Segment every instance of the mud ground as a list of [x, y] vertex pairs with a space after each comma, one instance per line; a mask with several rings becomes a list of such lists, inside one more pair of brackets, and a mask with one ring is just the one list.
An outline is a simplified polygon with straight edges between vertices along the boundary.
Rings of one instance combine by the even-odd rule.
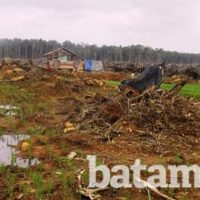
[[[145, 165], [162, 164], [166, 166], [170, 164], [200, 164], [200, 141], [199, 137], [200, 119], [200, 106], [198, 102], [179, 96], [167, 97], [166, 93], [150, 93], [140, 99], [133, 99], [129, 100], [119, 94], [117, 87], [106, 84], [105, 80], [120, 80], [126, 77], [126, 74], [105, 72], [88, 74], [80, 73], [74, 75], [60, 72], [56, 73], [40, 70], [35, 72], [23, 72], [25, 77], [19, 80], [10, 80], [14, 77], [2, 78], [0, 91], [1, 103], [11, 103], [20, 108], [18, 115], [9, 117], [1, 115], [0, 120], [1, 133], [22, 133], [31, 135], [31, 139], [27, 141], [31, 146], [25, 151], [20, 153], [21, 156], [40, 159], [41, 164], [27, 169], [20, 169], [11, 165], [0, 169], [0, 199], [53, 199], [57, 200], [64, 199], [85, 199], [77, 191], [77, 174], [80, 169], [87, 170], [88, 166], [85, 159], [87, 155], [97, 155], [99, 164], [103, 163], [111, 167], [116, 164], [132, 165], [136, 159], [141, 159]], [[132, 199], [137, 200], [150, 199], [146, 189], [109, 189], [99, 193], [102, 199]], [[200, 199], [200, 189], [159, 189], [164, 193], [175, 199]], [[66, 158], [72, 151], [77, 153], [76, 159], [70, 160]], [[87, 186], [88, 175], [86, 172], [83, 176], [83, 185]], [[151, 199], [157, 200], [162, 198], [151, 192]], [[73, 124], [73, 130], [66, 129], [66, 122]], [[21, 150], [22, 142], [16, 147]], [[148, 175], [143, 173], [144, 179]]]

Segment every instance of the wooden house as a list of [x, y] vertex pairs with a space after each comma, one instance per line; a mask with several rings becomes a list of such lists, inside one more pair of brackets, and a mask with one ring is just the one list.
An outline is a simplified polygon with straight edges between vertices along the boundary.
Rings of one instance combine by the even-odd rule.
[[60, 48], [55, 50], [54, 50], [43, 55], [42, 64], [44, 68], [55, 69], [69, 69], [74, 70], [75, 66], [76, 66], [76, 62], [78, 58], [78, 56], [74, 53], [73, 52], [68, 50], [64, 48]]

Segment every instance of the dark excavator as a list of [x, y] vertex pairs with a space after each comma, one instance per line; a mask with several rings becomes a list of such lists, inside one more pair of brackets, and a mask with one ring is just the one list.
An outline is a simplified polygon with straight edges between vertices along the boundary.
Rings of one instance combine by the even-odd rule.
[[153, 87], [157, 87], [159, 88], [161, 83], [162, 83], [164, 75], [164, 71], [165, 63], [160, 64], [147, 67], [146, 67], [139, 77], [135, 79], [131, 79], [122, 81], [120, 86], [119, 87], [120, 91], [123, 93], [128, 89], [130, 93], [131, 90], [132, 95], [136, 96], [140, 94], [149, 88]]

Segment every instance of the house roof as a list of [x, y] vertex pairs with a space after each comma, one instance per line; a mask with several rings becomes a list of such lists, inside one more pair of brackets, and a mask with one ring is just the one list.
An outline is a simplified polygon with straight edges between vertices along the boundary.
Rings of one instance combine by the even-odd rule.
[[44, 56], [46, 56], [59, 52], [60, 50], [65, 51], [65, 52], [75, 56], [76, 56], [78, 55], [73, 52], [64, 48], [58, 48], [58, 49], [51, 51], [43, 55]]

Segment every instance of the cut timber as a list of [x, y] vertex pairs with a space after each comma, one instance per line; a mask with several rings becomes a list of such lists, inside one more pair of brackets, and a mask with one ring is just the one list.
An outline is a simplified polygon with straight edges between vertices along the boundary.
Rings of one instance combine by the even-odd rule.
[[11, 81], [13, 82], [25, 80], [24, 79], [27, 77], [23, 76], [18, 76], [20, 77], [15, 77], [10, 80]]

